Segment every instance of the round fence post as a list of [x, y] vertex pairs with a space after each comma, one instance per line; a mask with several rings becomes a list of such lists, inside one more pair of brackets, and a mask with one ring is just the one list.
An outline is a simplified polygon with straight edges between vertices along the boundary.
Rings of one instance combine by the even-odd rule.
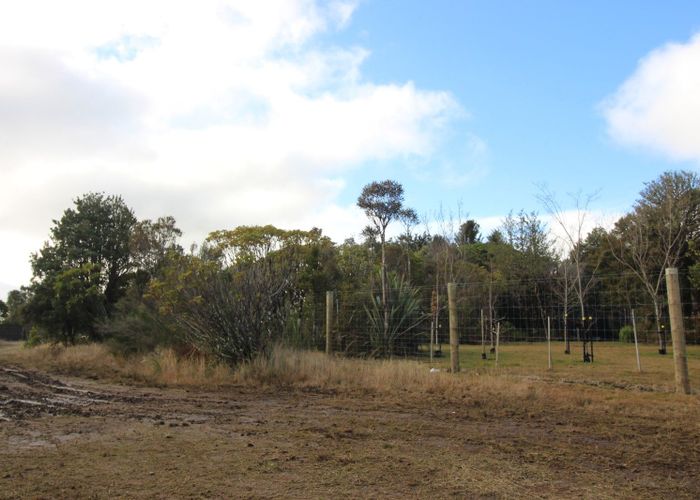
[[638, 372], [641, 373], [642, 371], [640, 357], [638, 342], [636, 323], [634, 309], [631, 309], [631, 318], [632, 322], [634, 339], [635, 347], [636, 357]]
[[332, 331], [333, 317], [334, 293], [333, 291], [327, 291], [326, 296], [326, 354], [332, 354], [334, 346], [333, 345]]
[[666, 268], [666, 279], [668, 299], [668, 305], [671, 327], [671, 331], [673, 347], [675, 370], [676, 390], [685, 394], [690, 394], [691, 390], [689, 381], [685, 337], [681, 299], [677, 268]]
[[459, 371], [459, 342], [457, 318], [456, 293], [456, 283], [448, 283], [447, 287], [448, 297], [449, 321], [450, 343], [451, 370], [454, 374]]
[[552, 370], [552, 361], [551, 340], [551, 331], [550, 318], [548, 315], [547, 320], [547, 333], [548, 355], [548, 370]]
[[495, 362], [494, 367], [496, 368], [498, 367], [499, 355], [500, 332], [500, 320], [496, 325], [496, 335], [495, 356]]

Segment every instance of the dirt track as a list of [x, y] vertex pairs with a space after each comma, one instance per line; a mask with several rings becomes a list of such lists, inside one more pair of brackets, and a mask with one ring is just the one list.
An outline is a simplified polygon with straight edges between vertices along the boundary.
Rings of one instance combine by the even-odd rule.
[[[0, 497], [282, 497], [286, 498], [429, 497], [698, 497], [700, 493], [700, 427], [696, 421], [689, 423], [642, 414], [628, 415], [617, 406], [596, 406], [595, 397], [625, 397], [624, 391], [570, 388], [566, 390], [590, 391], [593, 403], [548, 408], [545, 412], [526, 397], [520, 403], [472, 401], [455, 402], [439, 397], [428, 399], [403, 395], [357, 395], [294, 391], [259, 391], [238, 387], [206, 392], [124, 386], [44, 374], [12, 366], [0, 367]], [[678, 404], [672, 395], [657, 395], [651, 405], [662, 411]], [[696, 397], [685, 410], [696, 412]]]
[[166, 391], [150, 388], [146, 389], [119, 385], [110, 385], [87, 380], [59, 378], [35, 371], [14, 367], [0, 367], [0, 420], [23, 423], [32, 418], [53, 416], [107, 417], [159, 424], [166, 417], [169, 423], [201, 423], [231, 414], [231, 401], [204, 394], [196, 398], [188, 396], [187, 392], [172, 390]]

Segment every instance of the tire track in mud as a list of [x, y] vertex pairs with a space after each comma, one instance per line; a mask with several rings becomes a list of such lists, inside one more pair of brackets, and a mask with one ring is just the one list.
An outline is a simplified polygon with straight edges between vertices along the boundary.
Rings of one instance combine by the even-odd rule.
[[96, 411], [100, 412], [99, 406], [114, 402], [125, 403], [136, 402], [137, 398], [77, 387], [42, 373], [26, 370], [16, 367], [1, 367], [0, 372], [0, 420], [11, 421], [50, 415], [89, 415]]
[[174, 395], [169, 392], [157, 393], [152, 388], [148, 390], [131, 387], [119, 387], [100, 384], [99, 389], [91, 387], [89, 383], [67, 382], [43, 373], [11, 366], [0, 368], [0, 422], [16, 422], [46, 416], [68, 415], [85, 416], [104, 416], [153, 421], [156, 425], [163, 425], [170, 419], [169, 425], [200, 423], [210, 420], [230, 417], [240, 406], [234, 402], [213, 397], [189, 398], [187, 393]]

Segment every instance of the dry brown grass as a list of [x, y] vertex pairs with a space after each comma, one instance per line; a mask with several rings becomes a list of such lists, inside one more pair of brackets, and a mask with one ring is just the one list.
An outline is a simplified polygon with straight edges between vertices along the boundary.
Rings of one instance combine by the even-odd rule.
[[[655, 354], [653, 346], [642, 346], [643, 372], [637, 374], [633, 346], [620, 344], [596, 344], [596, 363], [584, 365], [574, 351], [570, 357], [558, 352], [562, 346], [555, 346], [554, 370], [546, 370], [546, 347], [542, 344], [513, 344], [502, 347], [498, 369], [492, 359], [481, 361], [478, 346], [461, 346], [462, 372], [456, 376], [446, 372], [447, 356], [430, 365], [426, 360], [368, 360], [331, 357], [319, 352], [298, 351], [278, 346], [269, 357], [260, 357], [235, 369], [201, 356], [178, 357], [174, 351], [166, 349], [144, 356], [127, 358], [113, 355], [103, 345], [95, 344], [67, 347], [46, 345], [28, 349], [8, 342], [0, 351], [0, 360], [47, 371], [83, 377], [170, 386], [218, 387], [228, 385], [310, 388], [339, 391], [359, 392], [434, 394], [461, 397], [471, 393], [508, 395], [517, 398], [535, 398], [547, 388], [538, 382], [555, 382], [566, 389], [571, 384], [629, 389], [635, 392], [669, 393], [674, 390], [674, 380], [672, 355], [662, 356]], [[691, 345], [689, 353], [691, 384], [700, 382], [700, 348]], [[576, 391], [568, 391], [574, 399]], [[431, 366], [440, 371], [430, 372]]]
[[208, 360], [202, 356], [178, 357], [173, 350], [165, 349], [145, 356], [126, 358], [112, 354], [102, 344], [91, 344], [66, 347], [45, 345], [29, 349], [13, 346], [0, 349], [0, 360], [40, 370], [81, 377], [165, 386], [177, 386], [209, 388], [231, 385], [274, 388], [281, 387], [355, 393], [411, 394], [416, 395], [448, 395], [452, 398], [461, 398], [477, 391], [483, 397], [499, 393], [506, 393], [515, 398], [531, 398], [540, 390], [532, 380], [495, 373], [463, 372], [456, 377], [444, 371], [432, 372], [427, 364], [413, 360], [368, 360], [331, 357], [319, 352], [298, 351], [278, 346], [273, 349], [270, 356], [260, 357], [233, 370], [225, 365]]
[[2, 351], [2, 360], [45, 371], [97, 379], [109, 379], [160, 385], [187, 386], [215, 386], [234, 382], [232, 369], [225, 365], [211, 361], [200, 355], [180, 357], [171, 349], [165, 349], [140, 357], [124, 357], [112, 354], [103, 344], [88, 344], [65, 347], [57, 345], [43, 345], [32, 348], [22, 348], [18, 345], [9, 346], [5, 345]]
[[477, 389], [485, 394], [492, 394], [506, 392], [516, 397], [533, 397], [537, 391], [533, 381], [504, 374], [467, 371], [455, 376], [443, 370], [432, 372], [427, 364], [413, 360], [368, 360], [326, 356], [319, 352], [302, 352], [277, 346], [269, 357], [262, 357], [240, 367], [235, 373], [235, 380], [239, 383], [250, 385], [281, 386], [352, 392], [372, 392], [390, 394], [412, 393], [422, 395], [448, 395], [461, 398]]
[[39, 369], [67, 374], [79, 375], [94, 378], [105, 378], [122, 373], [130, 373], [135, 377], [139, 375], [138, 364], [129, 359], [113, 357], [103, 345], [97, 344], [78, 345], [67, 347], [56, 345], [42, 345], [31, 348], [22, 347], [19, 343], [14, 344], [6, 343], [2, 349], [3, 360]]

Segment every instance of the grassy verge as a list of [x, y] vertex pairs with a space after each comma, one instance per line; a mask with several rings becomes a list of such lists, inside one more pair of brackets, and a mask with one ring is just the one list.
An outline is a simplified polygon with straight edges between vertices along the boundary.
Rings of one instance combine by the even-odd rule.
[[[411, 391], [425, 394], [442, 393], [460, 394], [465, 386], [477, 385], [487, 391], [497, 391], [506, 384], [509, 392], [525, 394], [533, 390], [531, 382], [540, 380], [608, 386], [651, 392], [672, 392], [674, 387], [673, 355], [659, 356], [652, 346], [642, 346], [642, 373], [637, 372], [633, 345], [616, 343], [596, 344], [596, 363], [583, 363], [574, 349], [570, 356], [563, 354], [563, 345], [553, 344], [553, 370], [547, 370], [546, 344], [513, 344], [501, 346], [498, 367], [492, 353], [487, 360], [481, 360], [479, 346], [460, 346], [461, 372], [458, 376], [446, 373], [450, 353], [444, 350], [445, 357], [435, 359], [432, 365], [425, 359], [413, 360], [367, 360], [330, 357], [318, 352], [303, 352], [276, 346], [269, 357], [261, 357], [234, 369], [201, 356], [178, 357], [173, 351], [165, 349], [144, 356], [127, 358], [113, 355], [102, 345], [96, 344], [67, 347], [45, 345], [29, 349], [24, 348], [18, 343], [3, 343], [0, 347], [0, 361], [70, 375], [99, 379], [133, 382], [156, 385], [214, 387], [229, 385], [311, 388], [334, 390], [393, 392]], [[700, 347], [691, 345], [688, 358], [691, 382], [700, 383]]]
[[206, 359], [202, 356], [180, 357], [168, 349], [140, 357], [125, 358], [111, 354], [104, 346], [96, 344], [67, 347], [57, 346], [43, 346], [27, 349], [17, 344], [4, 344], [0, 349], [0, 362], [11, 363], [44, 371], [110, 381], [165, 386], [178, 386], [208, 388], [236, 385], [260, 388], [294, 388], [304, 390], [319, 390], [350, 394], [376, 393], [395, 396], [444, 397], [463, 399], [478, 390], [483, 398], [489, 394], [508, 393], [509, 397], [532, 399], [538, 390], [533, 382], [525, 379], [493, 374], [481, 374], [475, 371], [461, 373], [456, 377], [444, 371], [432, 372], [427, 364], [413, 360], [367, 360], [330, 357], [318, 352], [303, 352], [276, 346], [270, 356], [258, 358], [235, 369]]

